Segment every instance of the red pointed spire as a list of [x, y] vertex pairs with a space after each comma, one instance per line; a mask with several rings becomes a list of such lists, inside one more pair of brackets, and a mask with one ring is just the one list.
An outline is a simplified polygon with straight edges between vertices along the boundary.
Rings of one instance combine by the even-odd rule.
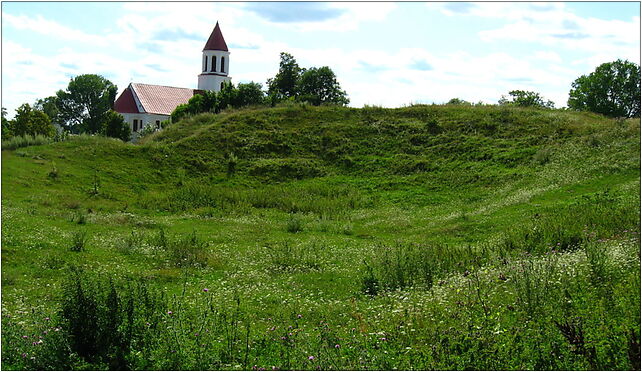
[[228, 48], [224, 39], [217, 20], [216, 25], [207, 42], [203, 50], [203, 51], [208, 50], [215, 50], [228, 51]]

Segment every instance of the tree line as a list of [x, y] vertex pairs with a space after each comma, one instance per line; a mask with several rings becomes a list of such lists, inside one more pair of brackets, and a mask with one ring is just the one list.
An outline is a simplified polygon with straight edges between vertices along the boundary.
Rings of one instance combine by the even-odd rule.
[[84, 133], [93, 134], [100, 134], [128, 141], [131, 135], [129, 125], [125, 123], [122, 116], [112, 110], [117, 92], [117, 86], [102, 76], [91, 74], [84, 74], [72, 78], [66, 89], [57, 91], [55, 95], [38, 100], [32, 105], [25, 103], [17, 108], [13, 120], [6, 119], [6, 110], [2, 108], [2, 140], [8, 139], [12, 137], [30, 135], [30, 136], [43, 135], [49, 137], [56, 135], [56, 124], [63, 131], [76, 134]]
[[186, 116], [204, 112], [212, 112], [217, 113], [226, 108], [238, 108], [255, 105], [274, 106], [281, 102], [287, 101], [304, 102], [314, 105], [332, 104], [337, 105], [347, 105], [349, 101], [346, 92], [342, 90], [334, 72], [327, 66], [320, 67], [302, 68], [291, 54], [282, 52], [280, 56], [279, 70], [275, 76], [267, 80], [267, 91], [263, 91], [261, 83], [239, 83], [236, 87], [231, 83], [224, 83], [223, 88], [218, 92], [204, 92], [193, 97], [187, 104], [179, 105], [172, 114], [172, 121], [177, 121]]
[[[13, 137], [41, 135], [52, 138], [56, 133], [56, 124], [64, 131], [77, 134], [81, 133], [100, 134], [128, 141], [131, 137], [130, 128], [121, 115], [112, 110], [118, 90], [116, 85], [100, 75], [86, 74], [72, 78], [66, 89], [57, 91], [55, 95], [38, 100], [32, 105], [25, 103], [16, 109], [14, 119], [8, 121], [6, 108], [2, 108], [2, 122], [1, 133], [3, 141]], [[177, 121], [187, 116], [205, 112], [217, 113], [224, 109], [245, 107], [254, 105], [273, 106], [283, 101], [304, 102], [314, 105], [332, 104], [337, 105], [346, 105], [350, 102], [346, 93], [341, 87], [333, 71], [327, 66], [320, 67], [302, 68], [291, 54], [281, 52], [279, 70], [275, 76], [267, 80], [267, 92], [260, 83], [225, 83], [220, 92], [199, 92], [185, 104], [179, 105], [171, 115], [172, 121]], [[640, 66], [632, 62], [619, 60], [602, 64], [592, 73], [580, 76], [572, 84], [567, 105], [572, 110], [593, 112], [610, 117], [640, 117]], [[497, 102], [501, 105], [553, 109], [555, 104], [534, 91], [513, 90]], [[455, 97], [446, 104], [470, 105], [471, 103]]]
[[[619, 60], [602, 64], [593, 72], [587, 75], [582, 75], [573, 82], [567, 103], [568, 109], [579, 111], [589, 111], [610, 117], [625, 118], [640, 117], [640, 100], [641, 94], [640, 75], [640, 66], [632, 62]], [[509, 97], [502, 96], [497, 104], [502, 105], [551, 109], [555, 108], [553, 102], [544, 98], [538, 92], [519, 90], [513, 90], [508, 93]], [[470, 105], [471, 103], [458, 98], [453, 98], [446, 104], [457, 105]]]

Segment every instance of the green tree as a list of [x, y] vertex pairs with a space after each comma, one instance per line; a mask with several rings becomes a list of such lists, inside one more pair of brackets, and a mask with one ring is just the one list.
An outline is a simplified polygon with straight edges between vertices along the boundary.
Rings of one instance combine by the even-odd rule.
[[13, 136], [36, 135], [53, 136], [56, 130], [51, 123], [51, 120], [43, 111], [33, 110], [29, 104], [25, 103], [16, 109], [16, 114], [14, 119], [8, 123], [10, 132]]
[[450, 105], [464, 105], [468, 106], [472, 105], [471, 103], [462, 99], [456, 98], [452, 98], [445, 104]]
[[187, 104], [188, 108], [188, 113], [193, 115], [199, 113], [204, 112], [206, 111], [204, 98], [202, 94], [195, 94], [194, 96], [189, 99]]
[[298, 83], [298, 87], [299, 95], [298, 99], [302, 101], [307, 101], [314, 105], [327, 104], [332, 104], [347, 105], [349, 102], [345, 91], [341, 90], [341, 86], [338, 82], [334, 73], [328, 66], [317, 68], [313, 67], [303, 72]]
[[174, 110], [171, 115], [171, 120], [174, 124], [175, 123], [179, 121], [189, 115], [189, 112], [190, 108], [188, 104], [179, 104]]
[[103, 134], [110, 137], [118, 138], [124, 141], [129, 141], [131, 138], [131, 130], [128, 124], [124, 120], [123, 116], [116, 112], [111, 110], [105, 114], [103, 126]]
[[545, 100], [539, 93], [530, 91], [514, 90], [509, 92], [510, 99], [508, 99], [504, 96], [497, 102], [501, 105], [510, 105], [524, 107], [554, 108], [554, 102], [549, 100]]
[[171, 115], [172, 122], [176, 122], [190, 115], [193, 115], [204, 112], [217, 112], [219, 104], [218, 101], [217, 93], [212, 91], [202, 91], [189, 99], [188, 103], [179, 105], [175, 108]]
[[277, 96], [280, 99], [294, 97], [297, 95], [297, 84], [303, 70], [298, 64], [291, 54], [283, 52], [280, 55], [280, 61], [279, 70], [275, 77], [267, 80], [268, 94]]
[[231, 82], [224, 82], [222, 89], [219, 91], [217, 96], [218, 100], [218, 107], [216, 112], [220, 112], [220, 111], [229, 107], [237, 107], [238, 101], [238, 91]]
[[1, 136], [2, 140], [10, 138], [12, 135], [10, 129], [10, 125], [11, 125], [10, 121], [6, 118], [7, 114], [7, 112], [6, 108], [2, 107], [1, 110]]
[[237, 87], [238, 92], [237, 97], [236, 107], [248, 106], [253, 105], [258, 105], [264, 103], [265, 96], [260, 83], [251, 82], [249, 83], [239, 83]]
[[640, 107], [641, 85], [640, 66], [632, 62], [619, 60], [602, 64], [593, 72], [588, 75], [582, 75], [572, 83], [572, 87], [569, 93], [568, 107], [573, 110], [589, 111], [612, 117], [640, 117]]
[[216, 111], [218, 107], [218, 97], [216, 92], [212, 91], [205, 91], [201, 94], [203, 98], [202, 103], [202, 112], [216, 112]]
[[99, 133], [102, 129], [106, 113], [112, 108], [117, 92], [117, 87], [108, 80], [101, 76], [92, 74], [78, 75], [70, 81], [66, 91], [59, 90], [56, 94], [60, 125], [73, 132]]
[[36, 100], [32, 108], [35, 110], [41, 111], [48, 115], [51, 120], [53, 124], [59, 124], [58, 120], [59, 112], [57, 98], [56, 96], [52, 96]]

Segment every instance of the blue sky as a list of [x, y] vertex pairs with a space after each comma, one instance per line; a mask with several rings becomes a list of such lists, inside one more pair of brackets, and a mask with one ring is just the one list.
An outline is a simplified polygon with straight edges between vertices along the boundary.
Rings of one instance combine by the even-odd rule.
[[85, 73], [98, 73], [108, 78], [122, 90], [131, 82], [195, 88], [201, 65], [201, 51], [217, 19], [230, 49], [230, 74], [235, 82], [255, 81], [263, 83], [277, 72], [280, 51], [292, 53], [302, 67], [331, 66], [351, 100], [351, 106], [360, 107], [366, 104], [396, 107], [413, 103], [441, 103], [457, 97], [476, 102], [494, 103], [511, 89], [535, 90], [560, 107], [565, 106], [572, 80], [594, 70], [599, 64], [620, 58], [640, 63], [640, 4], [635, 2], [505, 3], [448, 2], [444, 3], [320, 3], [255, 2], [241, 3], [2, 2], [2, 104], [12, 117], [15, 107], [50, 95], [66, 87], [71, 77]]

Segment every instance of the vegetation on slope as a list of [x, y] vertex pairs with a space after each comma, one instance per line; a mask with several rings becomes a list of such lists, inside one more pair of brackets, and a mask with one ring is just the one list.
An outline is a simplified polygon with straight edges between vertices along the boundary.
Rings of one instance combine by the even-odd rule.
[[500, 106], [414, 106], [398, 109], [291, 106], [195, 115], [133, 145], [105, 138], [83, 136], [56, 143], [2, 152], [2, 243], [3, 364], [6, 369], [86, 368], [190, 369], [639, 369], [640, 305], [639, 187], [640, 155], [639, 119], [613, 120], [594, 114]]

